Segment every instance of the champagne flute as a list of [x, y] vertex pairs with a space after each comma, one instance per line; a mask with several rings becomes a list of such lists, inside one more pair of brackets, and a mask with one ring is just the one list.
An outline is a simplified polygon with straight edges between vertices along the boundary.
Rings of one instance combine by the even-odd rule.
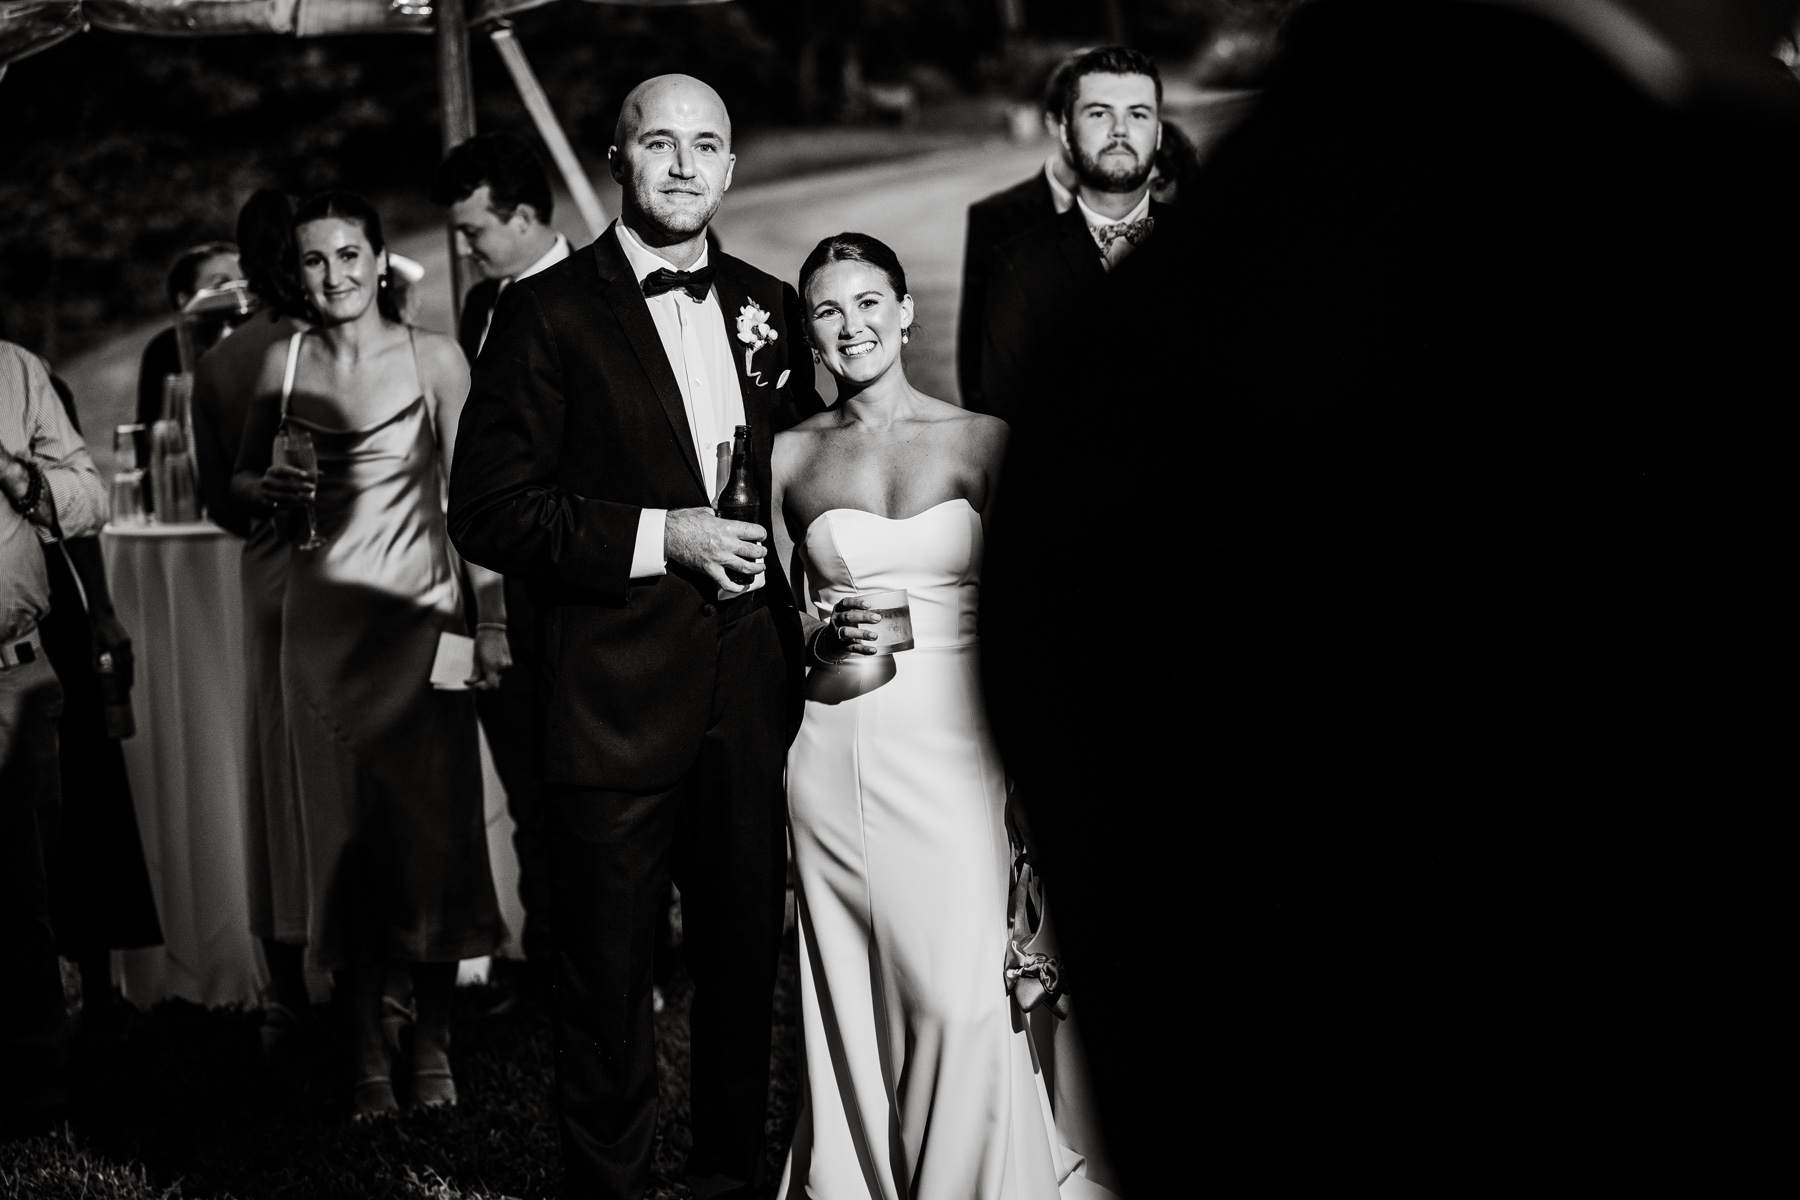
[[[310, 431], [302, 428], [291, 426], [285, 431], [285, 456], [287, 464], [316, 476], [318, 471], [316, 451]], [[308, 535], [296, 548], [303, 551], [315, 550], [325, 545], [325, 540], [319, 535], [317, 527], [315, 502], [309, 498], [304, 504]]]

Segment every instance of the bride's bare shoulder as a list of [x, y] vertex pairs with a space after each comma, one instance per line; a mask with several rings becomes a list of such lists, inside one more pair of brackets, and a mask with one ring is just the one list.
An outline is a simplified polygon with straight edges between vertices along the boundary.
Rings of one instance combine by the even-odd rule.
[[776, 434], [772, 446], [772, 466], [777, 479], [785, 479], [790, 477], [820, 451], [823, 440], [837, 424], [835, 415], [828, 410], [810, 417], [789, 429]]
[[982, 442], [1004, 441], [1009, 431], [1008, 425], [997, 417], [975, 412], [935, 398], [924, 397], [931, 402], [926, 412], [928, 419], [944, 424], [955, 437], [976, 439]]
[[807, 418], [789, 429], [776, 434], [773, 442], [774, 452], [778, 458], [784, 454], [803, 453], [806, 446], [816, 443], [821, 436], [831, 431], [838, 423], [835, 414], [828, 410]]
[[825, 409], [808, 417], [778, 436], [783, 437], [794, 434], [805, 435], [814, 435], [835, 429], [840, 423], [838, 411], [832, 409]]

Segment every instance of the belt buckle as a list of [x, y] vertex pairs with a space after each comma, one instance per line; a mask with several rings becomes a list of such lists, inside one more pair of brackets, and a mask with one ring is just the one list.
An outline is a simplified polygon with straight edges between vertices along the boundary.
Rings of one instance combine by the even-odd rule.
[[33, 636], [28, 634], [10, 643], [0, 644], [0, 669], [11, 669], [37, 661], [37, 650]]

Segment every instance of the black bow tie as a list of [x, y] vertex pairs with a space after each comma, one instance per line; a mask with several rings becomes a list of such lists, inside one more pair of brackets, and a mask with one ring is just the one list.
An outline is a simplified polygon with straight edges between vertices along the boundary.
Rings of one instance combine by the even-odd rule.
[[678, 289], [686, 291], [696, 303], [703, 302], [712, 286], [716, 273], [716, 266], [709, 265], [693, 271], [675, 271], [664, 268], [656, 269], [642, 280], [642, 287], [646, 297], [653, 297]]

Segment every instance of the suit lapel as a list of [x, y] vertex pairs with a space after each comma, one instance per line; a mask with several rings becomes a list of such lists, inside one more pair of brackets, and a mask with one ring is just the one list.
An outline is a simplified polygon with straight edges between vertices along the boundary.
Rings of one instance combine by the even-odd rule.
[[[753, 302], [741, 261], [721, 253], [716, 256], [718, 268], [714, 286], [717, 294], [743, 403], [746, 423], [751, 425], [758, 485], [764, 498], [771, 494], [767, 466], [770, 461], [773, 431], [769, 427], [769, 406], [776, 380], [762, 364], [757, 364], [764, 380], [761, 386], [745, 372], [745, 351], [750, 347], [737, 340], [736, 317], [745, 305]], [[766, 347], [757, 353], [770, 362], [774, 361], [774, 347]]]
[[1073, 208], [1058, 217], [1057, 240], [1059, 251], [1078, 282], [1085, 288], [1096, 284], [1106, 276], [1098, 248], [1078, 208]]
[[770, 374], [769, 366], [775, 359], [774, 347], [767, 347], [757, 352], [758, 362], [753, 363], [762, 377], [761, 384], [747, 374], [744, 351], [750, 348], [737, 339], [736, 318], [745, 305], [756, 302], [750, 293], [740, 260], [721, 254], [717, 256], [718, 268], [715, 284], [728, 343], [732, 348], [732, 359], [748, 423], [760, 434], [768, 413], [768, 395], [775, 386], [775, 377]]
[[640, 286], [617, 242], [617, 235], [610, 230], [595, 241], [593, 249], [606, 298], [658, 397], [693, 479], [703, 495], [710, 498], [711, 492], [702, 476], [685, 406], [673, 370]]

